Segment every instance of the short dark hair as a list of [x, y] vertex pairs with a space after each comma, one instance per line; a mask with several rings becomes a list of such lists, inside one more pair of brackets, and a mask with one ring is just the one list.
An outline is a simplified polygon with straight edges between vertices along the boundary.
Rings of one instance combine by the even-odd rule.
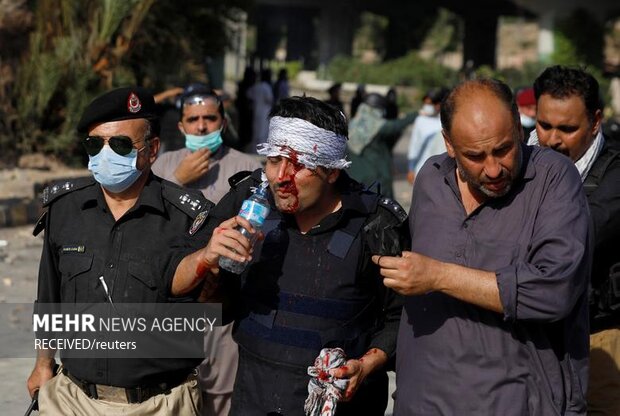
[[330, 105], [313, 97], [297, 96], [293, 96], [279, 101], [270, 112], [269, 118], [276, 116], [283, 117], [299, 118], [309, 122], [320, 128], [334, 132], [339, 135], [348, 136], [348, 130], [346, 117], [341, 111]]
[[503, 102], [510, 111], [513, 119], [513, 125], [515, 129], [520, 125], [518, 109], [510, 87], [504, 83], [496, 79], [482, 78], [465, 81], [458, 85], [450, 91], [441, 103], [440, 116], [442, 127], [449, 135], [451, 130], [453, 117], [457, 106], [457, 100], [461, 94], [469, 90], [476, 89], [483, 89], [492, 93]]
[[558, 65], [546, 68], [543, 72], [534, 82], [534, 92], [537, 102], [541, 95], [547, 94], [556, 99], [562, 99], [577, 95], [583, 99], [589, 119], [592, 121], [597, 110], [599, 110], [603, 107], [599, 91], [599, 83], [593, 76], [581, 68], [574, 68]]
[[147, 141], [155, 137], [159, 137], [160, 135], [160, 123], [159, 119], [145, 119], [146, 127], [144, 136], [144, 140]]
[[433, 88], [427, 91], [425, 95], [424, 94], [424, 99], [428, 98], [431, 100], [432, 104], [440, 104], [447, 95], [448, 95], [449, 91], [447, 88], [443, 87], [438, 87], [440, 88]]

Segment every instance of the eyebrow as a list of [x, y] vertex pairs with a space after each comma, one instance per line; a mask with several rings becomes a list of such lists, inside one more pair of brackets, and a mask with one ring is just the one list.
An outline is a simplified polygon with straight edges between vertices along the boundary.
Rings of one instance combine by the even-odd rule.
[[568, 124], [564, 123], [556, 125], [554, 125], [551, 123], [545, 120], [537, 119], [537, 123], [541, 125], [543, 127], [563, 129], [575, 129], [579, 128], [579, 124]]
[[210, 115], [205, 115], [201, 116], [197, 115], [187, 116], [184, 118], [188, 121], [195, 121], [201, 118], [204, 118], [210, 121], [217, 120], [218, 118], [218, 114], [208, 114]]

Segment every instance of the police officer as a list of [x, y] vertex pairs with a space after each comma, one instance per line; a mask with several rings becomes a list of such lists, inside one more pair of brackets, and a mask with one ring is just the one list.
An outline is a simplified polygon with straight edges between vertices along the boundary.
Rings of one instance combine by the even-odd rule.
[[217, 265], [220, 256], [252, 261], [241, 277], [221, 270], [216, 277], [214, 267], [206, 278], [228, 297], [236, 325], [234, 336], [240, 347], [239, 367], [232, 399], [232, 415], [264, 415], [274, 412], [286, 415], [302, 415], [308, 390], [308, 370], [323, 347], [342, 347], [350, 360], [332, 372], [336, 378], [350, 380], [337, 409], [338, 414], [384, 415], [388, 385], [385, 366], [394, 353], [401, 303], [395, 292], [383, 288], [377, 267], [369, 260], [372, 254], [398, 254], [407, 245], [406, 214], [397, 203], [365, 190], [342, 170], [351, 164], [345, 160], [347, 128], [346, 120], [340, 111], [311, 97], [292, 97], [280, 101], [271, 113], [268, 142], [258, 146], [258, 153], [268, 157], [264, 173], [269, 184], [272, 209], [263, 227], [264, 240], [251, 251], [249, 241], [235, 228], [239, 225], [254, 231], [247, 221], [236, 215], [242, 203], [261, 182], [261, 170], [231, 178], [233, 188], [212, 211], [205, 234], [212, 237], [206, 247], [183, 260], [178, 270], [179, 279], [196, 280], [196, 264]]
[[[38, 303], [92, 303], [107, 302], [122, 303], [165, 302], [177, 295], [173, 279], [175, 268], [185, 253], [171, 249], [176, 238], [199, 228], [212, 204], [198, 191], [185, 190], [154, 175], [149, 171], [160, 147], [159, 128], [152, 95], [144, 89], [134, 87], [113, 90], [97, 98], [87, 106], [78, 125], [84, 147], [89, 157], [88, 167], [94, 177], [73, 180], [56, 184], [46, 189], [43, 196], [47, 211], [34, 232], [46, 229], [39, 274]], [[27, 384], [31, 396], [38, 388], [41, 414], [105, 414], [116, 413], [148, 415], [197, 414], [202, 399], [193, 370], [201, 359], [160, 359], [62, 358], [63, 372], [52, 378], [54, 350], [39, 350], [35, 366]]]

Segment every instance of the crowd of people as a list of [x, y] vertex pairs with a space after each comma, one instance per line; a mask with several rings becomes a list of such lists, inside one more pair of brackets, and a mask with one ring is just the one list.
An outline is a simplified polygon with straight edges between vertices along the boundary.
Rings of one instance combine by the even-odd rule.
[[[40, 350], [27, 384], [31, 396], [38, 392], [41, 415], [323, 415], [384, 415], [388, 400], [388, 370], [396, 371], [394, 415], [620, 415], [620, 272], [620, 148], [617, 142], [603, 134], [603, 105], [597, 80], [584, 69], [553, 65], [526, 87], [513, 92], [503, 81], [471, 78], [452, 88], [435, 88], [424, 94], [420, 111], [399, 115], [395, 89], [382, 96], [359, 84], [347, 115], [340, 96], [342, 84], [331, 85], [327, 100], [291, 95], [285, 70], [272, 86], [270, 71], [246, 70], [234, 103], [231, 97], [199, 83], [153, 95], [142, 87], [112, 89], [89, 103], [77, 126], [93, 176], [50, 187], [44, 194], [45, 213], [34, 232], [45, 230], [37, 293], [38, 303], [92, 303], [219, 302], [223, 309], [223, 326], [205, 335], [205, 345], [219, 344], [218, 353], [183, 359], [65, 358], [55, 374], [55, 350]], [[409, 214], [393, 198], [392, 149], [407, 127], [411, 127], [407, 174], [413, 190]], [[175, 131], [183, 145], [161, 153], [162, 103], [169, 100], [177, 111]], [[261, 227], [238, 212], [261, 186], [267, 188], [270, 211]], [[240, 275], [218, 267], [222, 257], [249, 264]]]

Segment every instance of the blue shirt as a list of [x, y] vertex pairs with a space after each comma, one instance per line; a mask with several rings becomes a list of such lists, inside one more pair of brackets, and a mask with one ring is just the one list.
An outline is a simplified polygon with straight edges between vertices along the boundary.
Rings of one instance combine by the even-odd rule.
[[445, 154], [430, 158], [416, 179], [410, 215], [413, 251], [443, 261], [496, 273], [503, 315], [437, 292], [407, 298], [400, 326], [397, 351], [397, 395], [395, 415], [540, 415], [585, 414], [585, 392], [587, 387], [588, 331], [587, 291], [591, 259], [589, 214], [579, 174], [569, 159], [549, 149], [534, 148], [523, 145], [523, 165], [511, 191], [503, 197], [488, 200], [467, 216], [455, 177], [456, 162]]

